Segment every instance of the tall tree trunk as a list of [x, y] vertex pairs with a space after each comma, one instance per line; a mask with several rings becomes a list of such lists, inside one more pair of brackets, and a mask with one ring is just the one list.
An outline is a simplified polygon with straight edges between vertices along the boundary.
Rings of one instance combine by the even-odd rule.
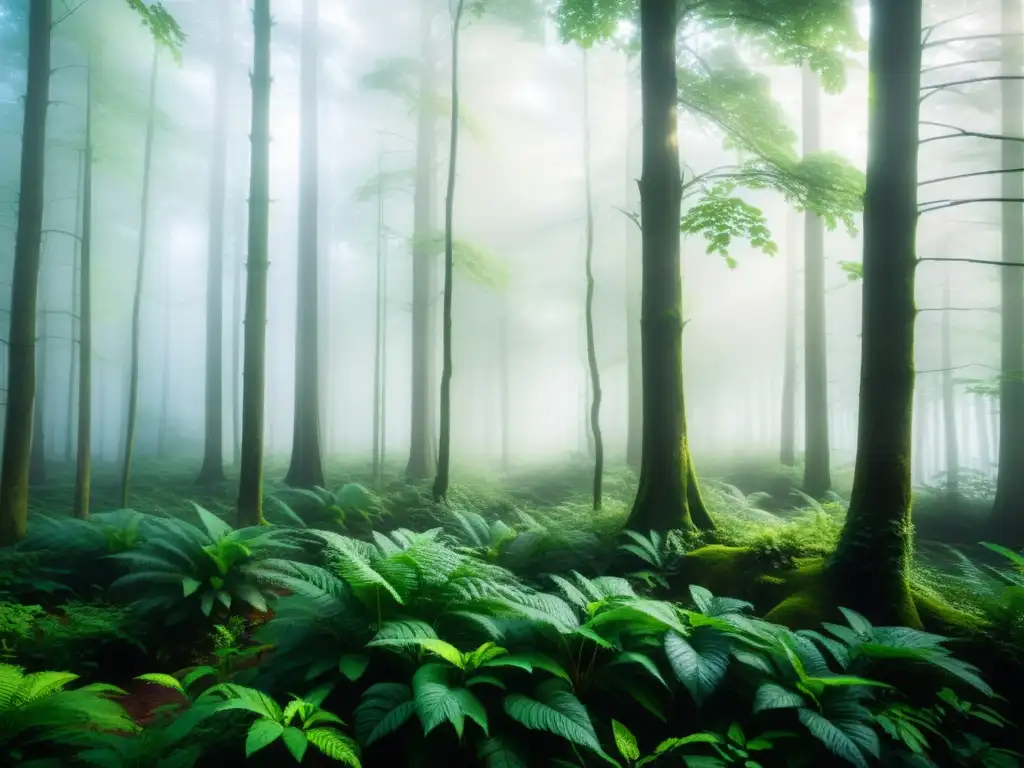
[[93, 149], [92, 138], [92, 58], [90, 54], [87, 71], [85, 133], [81, 243], [79, 278], [79, 359], [76, 475], [73, 505], [73, 515], [82, 520], [88, 517], [91, 497], [92, 447], [92, 372], [91, 273], [92, 196]]
[[[808, 211], [805, 215], [804, 258], [804, 284], [805, 302], [804, 325], [805, 363], [805, 461], [803, 483], [804, 493], [819, 499], [831, 488], [828, 404], [824, 237], [824, 222], [818, 217]], [[821, 150], [821, 102], [818, 78], [805, 63], [802, 76], [803, 112], [803, 151], [804, 155]]]
[[434, 473], [433, 410], [431, 378], [434, 348], [432, 336], [435, 286], [435, 261], [432, 240], [434, 232], [436, 132], [436, 119], [432, 110], [427, 106], [434, 93], [435, 56], [432, 23], [434, 16], [431, 3], [423, 2], [422, 7], [421, 34], [421, 66], [419, 90], [420, 107], [417, 120], [416, 161], [414, 201], [411, 400], [410, 423], [410, 452], [406, 472], [410, 479], [421, 480], [429, 477]]
[[171, 367], [171, 319], [170, 292], [168, 278], [170, 273], [165, 262], [162, 267], [162, 275], [164, 283], [161, 312], [162, 316], [162, 367], [160, 401], [160, 408], [157, 439], [157, 456], [162, 459], [167, 457], [169, 450], [169, 411]]
[[130, 368], [128, 383], [128, 405], [124, 443], [124, 452], [121, 477], [121, 489], [120, 508], [129, 508], [129, 489], [137, 421], [140, 356], [141, 319], [149, 225], [149, 208], [152, 154], [155, 130], [156, 89], [158, 76], [158, 45], [154, 42], [151, 72], [148, 113], [145, 140], [138, 257], [132, 314]]
[[986, 397], [976, 393], [972, 398], [974, 410], [974, 419], [979, 447], [979, 455], [980, 468], [986, 477], [992, 476], [992, 461], [991, 438], [989, 431], [988, 414], [986, 406]]
[[923, 388], [919, 386], [915, 388], [913, 409], [912, 470], [912, 482], [921, 485], [925, 484], [927, 477], [926, 464], [925, 460], [927, 440], [927, 425], [925, 405], [925, 393]]
[[602, 394], [596, 347], [594, 323], [594, 305], [595, 281], [593, 269], [594, 229], [592, 190], [589, 59], [585, 48], [583, 54], [583, 133], [586, 233], [585, 255], [586, 299], [585, 311], [587, 358], [590, 378], [591, 401], [590, 408], [590, 428], [593, 444], [594, 473], [592, 487], [593, 510], [600, 510], [602, 505], [602, 489], [604, 458], [604, 449], [600, 423], [600, 413]]
[[[990, 519], [990, 535], [999, 542], [1012, 546], [1024, 545], [1024, 510], [1020, 504], [1024, 494], [1024, 358], [1024, 268], [1006, 267], [1001, 270], [1001, 362], [998, 467], [996, 494]], [[1001, 38], [1003, 75], [1019, 78], [1024, 72], [1024, 44], [1021, 39], [1022, 15], [1020, 0], [1002, 0], [1002, 31], [1008, 34]], [[1024, 210], [1019, 203], [1003, 203], [1002, 208], [1002, 256], [1005, 263], [1020, 263], [1024, 258]], [[1009, 79], [1001, 81], [1002, 105], [1002, 134], [1009, 136], [1020, 136], [1024, 127], [1024, 89], [1020, 80]], [[1024, 167], [1024, 145], [1017, 141], [1003, 141], [1001, 149], [1003, 169]], [[1015, 172], [1002, 175], [1002, 197], [1015, 200], [1024, 199], [1024, 174]]]
[[241, 372], [243, 328], [243, 307], [242, 286], [245, 275], [245, 245], [240, 227], [236, 233], [237, 250], [233, 275], [233, 296], [232, 365], [231, 384], [232, 394], [233, 444], [233, 453], [232, 466], [237, 471], [240, 466], [240, 456], [242, 425], [242, 390], [243, 386]]
[[501, 470], [506, 476], [509, 472], [510, 466], [511, 389], [510, 385], [511, 367], [511, 354], [509, 334], [510, 314], [508, 287], [506, 286], [501, 296], [499, 327], [499, 387], [501, 430]]
[[450, 137], [445, 213], [444, 287], [442, 315], [442, 371], [440, 391], [440, 429], [439, 433], [437, 470], [432, 492], [434, 502], [440, 502], [446, 499], [450, 477], [451, 432], [451, 382], [453, 373], [452, 346], [453, 249], [453, 223], [458, 151], [459, 89], [458, 85], [459, 39], [465, 0], [457, 0], [451, 28], [451, 104]]
[[677, 120], [678, 106], [675, 46], [677, 15], [675, 0], [641, 0], [640, 13], [643, 156], [641, 183], [642, 266], [643, 447], [639, 487], [628, 524], [634, 530], [664, 530], [683, 527], [714, 528], [714, 524], [701, 499], [688, 446], [682, 373], [682, 302], [680, 238], [681, 184]]
[[8, 352], [8, 380], [2, 466], [0, 477], [0, 546], [23, 539], [27, 531], [29, 469], [33, 427], [33, 412], [36, 384], [35, 358], [37, 323], [36, 310], [41, 249], [41, 234], [44, 202], [46, 129], [49, 98], [52, 7], [50, 2], [35, 2], [30, 5], [27, 87], [24, 110], [18, 215], [14, 260]]
[[839, 604], [860, 611], [877, 624], [920, 625], [910, 592], [908, 571], [912, 553], [910, 464], [911, 460], [912, 405], [915, 375], [913, 350], [915, 315], [914, 296], [916, 257], [918, 136], [921, 56], [922, 0], [870, 0], [871, 28], [869, 51], [869, 75], [874, 91], [869, 116], [868, 151], [863, 229], [862, 355], [858, 445], [852, 494], [847, 518], [831, 566]]
[[796, 333], [797, 319], [797, 293], [798, 287], [796, 253], [796, 214], [791, 212], [787, 214], [785, 318], [785, 338], [780, 437], [780, 461], [785, 466], [791, 467], [796, 465], [796, 395], [797, 373]]
[[951, 304], [949, 272], [947, 268], [943, 276], [943, 309], [941, 323], [942, 399], [944, 431], [944, 452], [946, 479], [945, 486], [947, 493], [956, 493], [958, 489], [960, 469], [956, 406], [956, 397], [953, 374], [952, 333], [952, 313], [949, 309]]
[[381, 280], [382, 284], [381, 291], [381, 353], [380, 423], [380, 455], [381, 477], [382, 482], [387, 463], [387, 380], [388, 320], [389, 320], [388, 305], [389, 292], [388, 287], [388, 271], [387, 244], [385, 240], [384, 256], [382, 263]]
[[80, 308], [79, 303], [79, 280], [82, 228], [83, 220], [82, 207], [85, 160], [84, 150], [79, 152], [78, 177], [76, 188], [76, 221], [75, 234], [77, 235], [73, 257], [70, 288], [72, 315], [69, 325], [70, 330], [67, 398], [65, 414], [65, 450], [64, 461], [69, 464], [73, 458], [75, 441], [74, 424], [77, 367], [76, 330], [79, 325]]
[[45, 397], [46, 383], [48, 379], [47, 368], [47, 353], [49, 346], [48, 328], [50, 324], [45, 292], [39, 302], [38, 332], [36, 346], [37, 385], [33, 413], [33, 427], [29, 471], [29, 485], [38, 487], [46, 485], [46, 453], [45, 416], [46, 406]]
[[381, 479], [382, 394], [383, 378], [382, 361], [383, 363], [382, 346], [383, 321], [382, 317], [383, 301], [383, 280], [385, 228], [384, 219], [383, 158], [382, 150], [378, 155], [377, 169], [378, 173], [377, 196], [377, 227], [375, 289], [375, 335], [373, 417], [372, 432], [373, 438], [372, 461], [372, 471], [374, 486], [380, 489]]
[[215, 80], [215, 103], [213, 140], [210, 157], [210, 172], [208, 192], [209, 230], [207, 249], [205, 391], [204, 458], [196, 481], [201, 484], [215, 484], [225, 481], [223, 450], [223, 290], [225, 231], [226, 185], [228, 158], [227, 134], [229, 118], [228, 90], [231, 65], [231, 20], [229, 4], [221, 2], [218, 14], [220, 45]]
[[321, 452], [319, 389], [320, 385], [319, 360], [318, 260], [319, 236], [318, 213], [319, 200], [318, 151], [318, 81], [319, 49], [318, 38], [319, 8], [318, 0], [304, 0], [301, 55], [301, 108], [299, 227], [299, 244], [297, 290], [298, 297], [295, 360], [295, 393], [293, 439], [291, 462], [285, 481], [288, 485], [305, 488], [322, 487], [326, 485]]
[[[641, 322], [642, 251], [641, 232], [634, 221], [626, 221], [625, 273], [626, 343], [627, 367], [627, 466], [639, 474], [641, 466], [643, 439], [643, 380]], [[625, 210], [632, 212], [639, 208], [639, 192], [636, 176], [636, 156], [639, 152], [639, 142], [633, 140], [635, 116], [633, 112], [634, 96], [633, 58], [626, 58], [626, 112], [627, 130]]]
[[253, 15], [254, 37], [254, 63], [252, 75], [251, 158], [249, 206], [248, 246], [244, 352], [242, 435], [237, 522], [240, 527], [262, 524], [265, 395], [266, 385], [266, 343], [269, 228], [269, 173], [271, 58], [271, 23], [270, 0], [255, 0]]

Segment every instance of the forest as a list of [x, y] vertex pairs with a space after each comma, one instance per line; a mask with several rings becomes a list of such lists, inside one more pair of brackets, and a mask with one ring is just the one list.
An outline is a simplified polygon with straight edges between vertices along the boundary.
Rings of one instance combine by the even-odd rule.
[[312, 765], [477, 767], [1008, 768], [1024, 765], [1024, 260], [1024, 0], [113, 0], [0, 0], [0, 766], [122, 768]]

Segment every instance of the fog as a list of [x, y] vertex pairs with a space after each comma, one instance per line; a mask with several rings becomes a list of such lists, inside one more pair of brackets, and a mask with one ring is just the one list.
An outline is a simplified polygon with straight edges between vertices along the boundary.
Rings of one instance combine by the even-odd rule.
[[[454, 215], [454, 236], [490, 255], [485, 268], [508, 279], [489, 286], [456, 269], [454, 307], [453, 472], [499, 467], [505, 422], [513, 465], [549, 462], [587, 451], [588, 388], [583, 324], [585, 239], [582, 50], [559, 42], [551, 23], [532, 36], [484, 17], [469, 24], [462, 35], [460, 80], [463, 114]], [[419, 0], [384, 0], [378, 3], [321, 0], [319, 107], [321, 422], [324, 451], [337, 461], [360, 459], [371, 451], [374, 401], [375, 300], [380, 210], [373, 187], [380, 170], [389, 184], [382, 204], [386, 274], [385, 439], [388, 462], [402, 467], [408, 453], [410, 416], [412, 175], [417, 116], [406, 100], [368, 84], [367, 77], [398, 60], [419, 57]], [[143, 290], [138, 456], [200, 459], [203, 443], [206, 281], [215, 63], [222, 46], [231, 46], [224, 307], [225, 459], [230, 465], [236, 441], [241, 282], [246, 249], [252, 25], [247, 2], [229, 0], [232, 38], [220, 41], [211, 0], [167, 0], [188, 39], [179, 62], [160, 54], [147, 268]], [[94, 250], [94, 448], [97, 461], [115, 461], [124, 435], [132, 302], [138, 253], [146, 111], [152, 40], [122, 3], [92, 0], [59, 24], [55, 37], [40, 300], [39, 397], [46, 450], [55, 460], [72, 455], [74, 283], [79, 166], [83, 137], [83, 39], [98, 42]], [[773, 191], [746, 195], [765, 212], [779, 252], [771, 256], [734, 241], [731, 266], [694, 235], [683, 242], [685, 384], [691, 442], [697, 467], [709, 455], [778, 452], [789, 266], [802, 271], [803, 220]], [[611, 461], [624, 459], [627, 428], [626, 267], [637, 196], [640, 142], [638, 62], [608, 44], [589, 51], [595, 250], [595, 330], [603, 393], [601, 421]], [[998, 367], [998, 270], [981, 264], [924, 262], [918, 274], [918, 307], [933, 310], [954, 306], [957, 312], [925, 311], [918, 318], [915, 482], [924, 482], [944, 469], [940, 389], [945, 371], [954, 369], [961, 465], [992, 474], [995, 436], [990, 401], [965, 390], [964, 379], [990, 380]], [[300, 0], [274, 0], [270, 252], [266, 435], [268, 455], [286, 456], [291, 446], [294, 392], [299, 132]], [[861, 241], [840, 228], [825, 235], [829, 403], [834, 466], [850, 466], [855, 448], [859, 378], [860, 286], [839, 265], [860, 260]], [[963, 205], [923, 214], [918, 240], [922, 259], [999, 259], [999, 206]], [[0, 86], [0, 267], [6, 287], [11, 279], [24, 69], [22, 62]], [[867, 130], [866, 55], [849, 69], [846, 89], [822, 98], [822, 146], [864, 168]], [[988, 83], [965, 94], [944, 90], [925, 100], [922, 119], [998, 134], [998, 84]], [[993, 167], [999, 161], [996, 143], [966, 138], [923, 144], [919, 178], [927, 180]], [[680, 156], [691, 174], [736, 162], [720, 131], [686, 111], [680, 113]], [[921, 201], [998, 196], [998, 175], [922, 185]], [[801, 97], [799, 70], [759, 66], [799, 137]], [[445, 102], [439, 106], [435, 226], [442, 229], [448, 131]], [[25, 43], [12, 29], [19, 2], [0, 4], [3, 56], [24, 60]], [[991, 13], [943, 27], [946, 37], [994, 30], [999, 17]], [[995, 63], [926, 73], [925, 84], [992, 73]], [[503, 421], [502, 315], [507, 310], [508, 419]], [[440, 93], [447, 94], [449, 36], [440, 24]], [[951, 324], [950, 360], [942, 359], [942, 317]], [[802, 309], [797, 321], [798, 365], [802, 359]], [[802, 413], [802, 383], [797, 389], [798, 443]], [[924, 124], [923, 137], [949, 131]]]

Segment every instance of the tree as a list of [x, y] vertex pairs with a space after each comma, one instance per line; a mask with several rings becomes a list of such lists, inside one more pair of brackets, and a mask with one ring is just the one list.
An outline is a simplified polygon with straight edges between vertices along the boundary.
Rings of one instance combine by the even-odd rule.
[[155, 132], [156, 90], [158, 78], [159, 47], [154, 40], [145, 139], [138, 253], [131, 324], [130, 370], [128, 384], [128, 403], [122, 471], [120, 508], [129, 508], [129, 486], [137, 420], [140, 356], [141, 314], [148, 242], [150, 189], [153, 145]]
[[600, 422], [600, 413], [602, 394], [599, 369], [596, 354], [594, 323], [594, 304], [595, 282], [593, 270], [594, 224], [592, 189], [589, 64], [587, 50], [583, 48], [583, 126], [584, 130], [583, 153], [585, 196], [585, 216], [586, 224], [585, 257], [586, 298], [585, 313], [587, 358], [589, 371], [591, 396], [589, 428], [592, 436], [594, 467], [592, 486], [593, 510], [600, 510], [602, 501], [602, 487], [604, 456], [604, 448]]
[[[780, 461], [782, 465], [791, 467], [796, 465], [796, 387], [797, 371], [796, 336], [797, 314], [797, 277], [794, 226], [789, 226], [786, 241], [786, 266], [784, 365], [782, 396], [780, 447]], [[795, 215], [790, 213], [790, 223]]]
[[[625, 308], [627, 356], [627, 465], [635, 472], [639, 473], [642, 455], [643, 412], [641, 334], [641, 232], [634, 222], [627, 222], [625, 257]], [[635, 76], [633, 69], [633, 57], [627, 57], [627, 106], [626, 189], [625, 199], [627, 210], [636, 210], [638, 206], [638, 181], [636, 177], [636, 157], [639, 153], [641, 143], [633, 139], [635, 133], [639, 137], [639, 126], [633, 113], [634, 103]]]
[[[1024, 197], [1024, 173], [1002, 173], [1002, 195], [1007, 201], [1002, 204], [1002, 257], [1004, 264], [1018, 264], [1001, 269], [1001, 358], [998, 466], [996, 493], [989, 525], [991, 537], [1007, 545], [1016, 546], [1024, 545], [1024, 516], [1020, 503], [1024, 495], [1024, 393], [1024, 269], [1019, 266], [1024, 259], [1024, 210], [1020, 202]], [[1001, 0], [1002, 19], [1001, 30], [1009, 33], [1001, 37], [1002, 74], [1008, 78], [1000, 82], [1002, 101], [1002, 135], [1020, 138], [1024, 124], [1024, 86], [1019, 78], [1024, 75], [1024, 43], [1020, 35], [1024, 28], [1020, 3], [1015, 0]], [[1024, 168], [1024, 145], [1018, 140], [1003, 140], [1001, 144], [1001, 161], [1003, 170]]]
[[29, 467], [33, 426], [33, 410], [36, 386], [35, 378], [36, 310], [39, 274], [45, 169], [46, 126], [49, 100], [52, 7], [50, 2], [35, 2], [30, 5], [28, 71], [23, 124], [20, 187], [12, 289], [8, 358], [7, 398], [0, 491], [0, 546], [23, 539], [27, 531]]
[[266, 364], [267, 274], [269, 266], [269, 143], [271, 68], [271, 25], [270, 0], [255, 0], [253, 12], [254, 44], [254, 62], [252, 74], [251, 154], [246, 304], [245, 311], [242, 430], [239, 485], [237, 508], [239, 526], [255, 525], [263, 523], [262, 506]]
[[839, 604], [861, 611], [876, 623], [914, 626], [920, 623], [910, 592], [908, 572], [912, 549], [910, 515], [911, 417], [915, 375], [913, 350], [915, 318], [914, 295], [916, 262], [918, 125], [920, 108], [922, 0], [906, 0], [900, 3], [870, 0], [871, 28], [869, 51], [869, 77], [874, 92], [869, 111], [867, 178], [864, 206], [861, 393], [854, 483], [848, 515], [828, 572]]
[[[857, 40], [848, 2], [797, 0], [770, 3], [721, 0], [684, 5], [678, 15], [674, 1], [642, 0], [639, 5], [644, 145], [641, 190], [642, 263], [643, 453], [639, 487], [628, 525], [638, 530], [714, 526], [701, 497], [687, 441], [682, 374], [682, 321], [679, 232], [704, 235], [710, 252], [720, 253], [732, 264], [727, 249], [735, 236], [773, 253], [774, 247], [762, 213], [732, 193], [738, 188], [775, 188], [798, 206], [816, 211], [833, 227], [838, 219], [852, 227], [851, 213], [859, 207], [860, 175], [833, 156], [821, 153], [799, 159], [791, 146], [796, 140], [768, 95], [767, 80], [748, 69], [732, 47], [719, 45], [698, 53], [684, 44], [686, 64], [680, 67], [677, 57], [677, 26], [701, 24], [711, 33], [729, 29], [786, 64], [810, 62], [833, 90], [842, 86], [843, 50]], [[676, 118], [679, 103], [722, 129], [730, 143], [752, 158], [742, 164], [697, 175], [682, 183]], [[557, 15], [563, 39], [585, 42], [606, 39], [616, 31], [623, 16], [632, 17], [636, 4], [616, 1], [562, 0]], [[703, 197], [682, 216], [682, 202], [687, 193]]]
[[207, 249], [206, 303], [205, 413], [204, 426], [204, 456], [197, 480], [199, 484], [216, 484], [225, 480], [223, 450], [223, 284], [225, 237], [226, 183], [228, 158], [227, 137], [229, 116], [228, 87], [232, 58], [231, 17], [229, 3], [220, 3], [217, 10], [219, 33], [219, 54], [216, 66], [214, 98], [213, 136], [210, 157], [209, 200], [209, 229]]
[[290, 466], [285, 481], [289, 485], [306, 488], [325, 485], [320, 439], [318, 297], [318, 106], [317, 92], [319, 57], [318, 30], [319, 7], [317, 0], [304, 0], [303, 9], [301, 59], [301, 115], [298, 271], [293, 446]]
[[451, 40], [451, 102], [450, 139], [445, 210], [445, 230], [444, 285], [442, 317], [442, 373], [440, 391], [440, 423], [437, 470], [431, 493], [435, 502], [444, 501], [447, 495], [450, 477], [451, 427], [451, 381], [453, 373], [452, 352], [452, 310], [454, 255], [453, 229], [459, 130], [459, 111], [458, 62], [460, 29], [465, 8], [465, 0], [451, 0], [455, 3], [452, 15]]
[[[805, 354], [804, 377], [805, 416], [804, 420], [805, 444], [803, 491], [814, 498], [822, 498], [831, 487], [830, 462], [825, 287], [824, 221], [812, 212], [804, 212], [804, 338]], [[809, 66], [805, 64], [802, 74], [803, 149], [805, 154], [820, 151], [821, 145], [820, 89], [817, 76]]]
[[88, 517], [91, 497], [92, 445], [92, 273], [91, 267], [93, 179], [94, 150], [93, 137], [93, 82], [94, 72], [93, 57], [91, 49], [88, 54], [85, 101], [86, 106], [83, 169], [81, 249], [79, 259], [79, 360], [77, 444], [75, 483], [73, 503], [73, 515], [80, 520]]

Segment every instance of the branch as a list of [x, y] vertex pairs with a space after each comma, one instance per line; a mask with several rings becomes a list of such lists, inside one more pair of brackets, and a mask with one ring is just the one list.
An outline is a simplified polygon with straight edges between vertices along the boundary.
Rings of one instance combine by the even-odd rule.
[[927, 213], [948, 208], [977, 203], [1020, 203], [1024, 204], [1024, 198], [1003, 198], [974, 198], [951, 200], [946, 200], [930, 201], [919, 204], [919, 214]]
[[955, 370], [959, 370], [967, 368], [976, 367], [986, 368], [990, 370], [1000, 370], [993, 366], [984, 364], [971, 363], [962, 365], [941, 368], [922, 370], [918, 370], [914, 373], [920, 374], [929, 373], [945, 372]]
[[930, 179], [918, 182], [918, 186], [923, 186], [947, 181], [964, 179], [974, 177], [989, 175], [1009, 173], [1024, 173], [1024, 168], [1012, 168], [1008, 169], [999, 169], [974, 172]]
[[961, 311], [971, 311], [992, 312], [994, 313], [999, 312], [999, 308], [995, 307], [929, 307], [925, 308], [918, 308], [917, 313], [926, 312]]
[[1020, 262], [1011, 262], [987, 260], [968, 258], [954, 258], [922, 257], [917, 259], [918, 262], [945, 262], [968, 263], [993, 266], [1006, 267], [1024, 267], [1024, 261]]
[[[89, 2], [89, 0], [82, 0], [75, 6], [67, 10], [64, 14], [51, 24], [51, 29], [55, 28], [55, 27], [75, 13], [78, 10]], [[68, 4], [64, 3], [66, 9]]]
[[967, 42], [981, 40], [1006, 38], [1011, 37], [1019, 37], [1022, 33], [990, 33], [950, 38], [922, 43], [922, 50], [960, 42]]
[[949, 124], [931, 121], [920, 121], [918, 125], [922, 125], [945, 128], [956, 132], [956, 133], [924, 138], [919, 140], [919, 145], [950, 138], [971, 137], [991, 140], [1024, 142], [1024, 137], [1018, 137], [1000, 134], [992, 134], [965, 130], [956, 126]]
[[1020, 75], [992, 75], [992, 76], [972, 78], [956, 81], [951, 81], [943, 83], [931, 85], [921, 85], [919, 90], [939, 90], [964, 85], [995, 81], [1009, 81], [1024, 80], [1024, 76]]
[[939, 64], [921, 68], [921, 75], [939, 70], [982, 63], [999, 63], [1000, 59], [986, 58], [988, 59], [980, 59], [964, 60]]
[[41, 231], [41, 234], [61, 234], [73, 238], [81, 243], [82, 241], [81, 236], [76, 234], [69, 231], [58, 229], [45, 229]]
[[970, 11], [960, 15], [939, 21], [933, 24], [924, 26], [922, 29], [923, 34], [922, 45], [923, 50], [930, 39], [931, 34], [941, 27], [977, 14], [977, 11]]
[[623, 209], [616, 206], [611, 206], [616, 210], [623, 214], [628, 218], [642, 231], [642, 227], [639, 220], [639, 215], [633, 212], [629, 212]]

